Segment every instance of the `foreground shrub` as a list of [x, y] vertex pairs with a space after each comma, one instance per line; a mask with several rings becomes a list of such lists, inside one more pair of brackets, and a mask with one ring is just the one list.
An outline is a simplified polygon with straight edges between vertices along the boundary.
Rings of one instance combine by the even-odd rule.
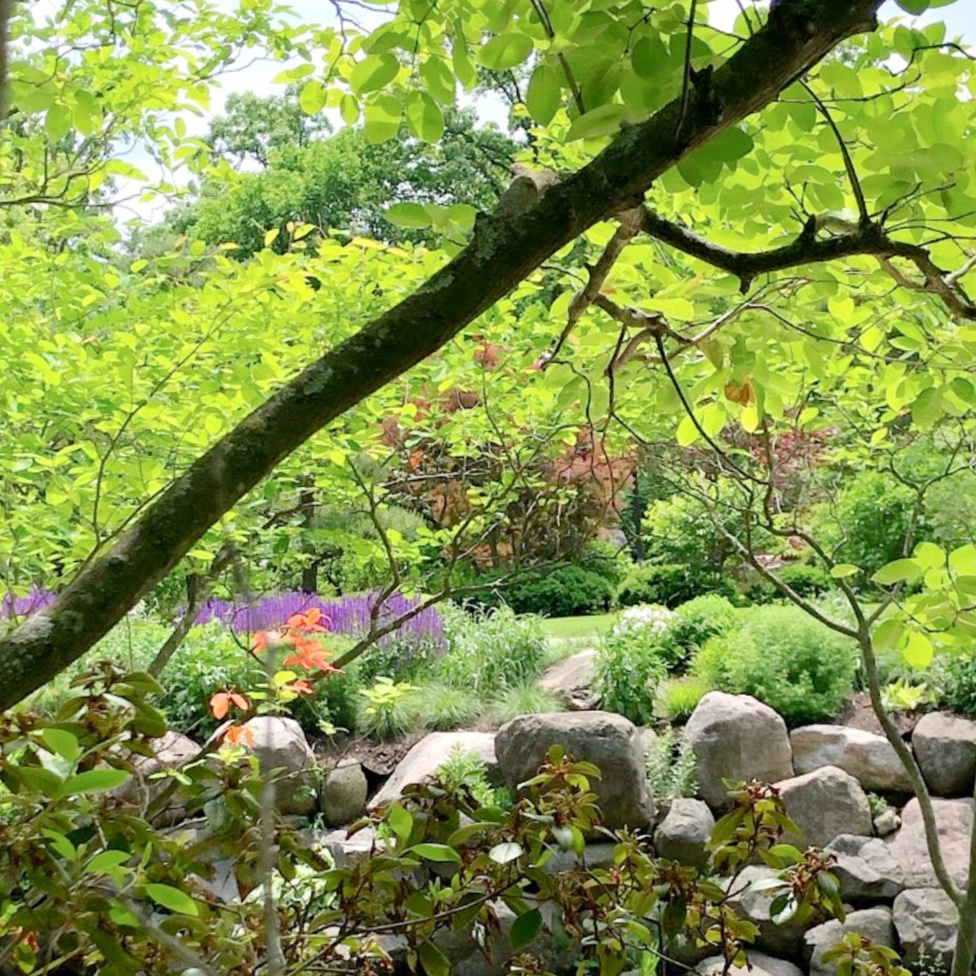
[[[756, 929], [727, 910], [723, 888], [694, 872], [657, 860], [635, 833], [609, 835], [615, 846], [613, 870], [572, 867], [555, 875], [542, 867], [557, 849], [583, 854], [585, 838], [600, 826], [591, 781], [600, 771], [554, 750], [516, 802], [493, 791], [482, 763], [454, 753], [431, 784], [409, 787], [402, 800], [371, 821], [381, 839], [375, 850], [347, 865], [335, 865], [263, 798], [267, 795], [258, 764], [242, 733], [196, 760], [154, 800], [132, 761], [166, 725], [144, 696], [160, 691], [150, 678], [104, 666], [77, 683], [78, 694], [55, 725], [27, 711], [0, 716], [0, 744], [6, 789], [0, 796], [0, 831], [17, 842], [0, 848], [0, 955], [26, 974], [47, 971], [46, 959], [67, 957], [84, 971], [116, 976], [142, 972], [263, 973], [275, 945], [284, 971], [369, 972], [391, 970], [388, 952], [369, 934], [384, 930], [404, 940], [409, 967], [439, 974], [450, 971], [443, 939], [468, 939], [472, 930], [497, 927], [496, 899], [517, 913], [509, 938], [516, 953], [531, 944], [544, 928], [544, 911], [565, 928], [600, 933], [599, 939], [577, 939], [580, 968], [620, 973], [630, 953], [656, 951], [678, 937], [720, 947], [739, 962]], [[842, 910], [824, 860], [789, 848], [771, 849], [787, 823], [781, 800], [769, 789], [755, 785], [733, 793], [733, 811], [717, 825], [709, 873], [733, 874], [760, 851], [767, 864], [783, 871], [781, 892], [794, 916], [808, 923]], [[210, 828], [189, 845], [184, 835], [154, 826], [176, 789], [190, 817], [205, 811]], [[217, 860], [229, 864], [230, 891], [203, 882]], [[644, 920], [652, 913], [663, 921], [651, 931]], [[131, 782], [135, 788], [121, 796], [108, 793]], [[533, 883], [531, 902], [524, 899], [527, 878]]]
[[538, 618], [517, 615], [510, 607], [502, 607], [494, 611], [472, 612], [446, 606], [443, 611], [448, 651], [440, 661], [435, 675], [442, 682], [462, 690], [482, 703], [506, 689], [527, 684], [538, 676], [547, 659], [547, 645]]
[[[334, 865], [293, 824], [277, 814], [243, 730], [193, 762], [155, 800], [131, 759], [165, 731], [165, 721], [144, 697], [159, 690], [150, 678], [106, 665], [77, 683], [78, 694], [55, 725], [26, 710], [0, 716], [0, 746], [6, 792], [0, 793], [0, 829], [8, 840], [0, 849], [0, 955], [26, 974], [47, 972], [47, 960], [67, 958], [82, 971], [110, 976], [180, 972], [259, 973], [268, 969], [268, 957], [277, 952], [283, 972], [392, 972], [390, 955], [371, 933], [384, 932], [403, 940], [410, 969], [445, 975], [451, 968], [443, 947], [447, 940], [470, 939], [472, 930], [499, 931], [495, 904], [502, 901], [516, 913], [509, 938], [515, 953], [532, 945], [548, 915], [577, 938], [580, 971], [622, 972], [630, 954], [656, 952], [682, 937], [740, 962], [756, 928], [727, 909], [725, 892], [710, 875], [734, 875], [757, 854], [782, 875], [775, 894], [791, 916], [805, 925], [844, 910], [823, 855], [776, 844], [789, 823], [776, 791], [756, 784], [732, 792], [732, 811], [716, 825], [707, 877], [656, 859], [638, 834], [608, 835], [614, 846], [613, 868], [569, 867], [557, 875], [542, 868], [555, 850], [574, 851], [582, 859], [586, 837], [600, 827], [591, 781], [600, 771], [554, 750], [517, 800], [500, 803], [479, 765], [459, 755], [449, 757], [441, 779], [407, 789], [403, 799], [369, 822], [381, 839], [372, 851], [348, 864]], [[187, 844], [187, 835], [155, 826], [176, 791], [189, 816], [206, 815], [208, 827]], [[203, 881], [217, 861], [227, 863], [229, 884], [216, 887]], [[893, 968], [864, 966], [855, 976], [897, 976]], [[109, 792], [127, 784], [135, 787], [121, 796]]]
[[798, 607], [769, 605], [755, 608], [743, 614], [740, 626], [723, 635], [712, 638], [695, 656], [692, 663], [693, 673], [713, 687], [732, 693], [750, 694], [774, 708], [789, 724], [797, 725], [836, 717], [853, 690], [858, 661], [857, 647], [852, 640], [831, 630], [808, 615]]
[[654, 718], [654, 704], [658, 685], [667, 676], [671, 625], [674, 615], [664, 607], [649, 606], [630, 609], [624, 614], [610, 633], [605, 636], [598, 651], [595, 668], [598, 697], [602, 708], [619, 713], [638, 725], [650, 724]]
[[705, 571], [688, 564], [662, 564], [640, 563], [631, 569], [618, 588], [617, 601], [621, 608], [646, 603], [675, 607], [705, 593], [716, 593], [730, 598], [736, 595], [735, 587], [725, 578]]

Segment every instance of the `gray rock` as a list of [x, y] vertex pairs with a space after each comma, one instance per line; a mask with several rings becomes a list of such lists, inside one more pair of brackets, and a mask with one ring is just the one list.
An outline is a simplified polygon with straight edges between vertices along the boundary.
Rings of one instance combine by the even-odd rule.
[[294, 719], [271, 715], [262, 715], [249, 720], [244, 727], [249, 736], [252, 750], [258, 758], [262, 769], [266, 774], [276, 770], [276, 804], [281, 813], [305, 815], [314, 810], [317, 803], [316, 760], [300, 725]]
[[610, 829], [625, 827], [638, 828], [648, 826], [653, 816], [653, 802], [648, 793], [643, 745], [636, 727], [622, 716], [600, 711], [520, 716], [499, 729], [496, 744], [499, 765], [508, 787], [515, 791], [519, 784], [534, 776], [545, 759], [551, 746], [558, 745], [578, 760], [591, 762], [600, 768], [601, 778], [591, 783], [603, 816], [603, 824]]
[[659, 856], [680, 862], [701, 869], [707, 865], [708, 857], [705, 848], [715, 824], [715, 819], [705, 801], [688, 798], [676, 798], [671, 802], [669, 810], [654, 833], [654, 847]]
[[838, 767], [856, 778], [865, 790], [892, 792], [911, 792], [911, 783], [893, 746], [885, 737], [851, 727], [821, 724], [817, 724], [794, 729], [790, 735], [796, 774], [804, 774], [828, 765]]
[[840, 834], [825, 849], [836, 857], [836, 864], [831, 870], [838, 878], [842, 900], [860, 904], [881, 901], [891, 901], [903, 888], [901, 865], [893, 857], [889, 848], [880, 838], [850, 834]]
[[810, 929], [805, 936], [804, 954], [810, 976], [836, 976], [836, 962], [823, 962], [823, 954], [851, 933], [859, 933], [878, 945], [889, 947], [894, 946], [894, 930], [892, 922], [892, 911], [887, 907], [877, 907], [849, 913], [844, 921], [834, 919]]
[[427, 735], [413, 746], [399, 764], [389, 779], [368, 804], [370, 811], [392, 804], [401, 797], [406, 786], [418, 784], [435, 776], [438, 768], [449, 758], [456, 747], [476, 754], [490, 767], [496, 766], [495, 733], [470, 732], [434, 732]]
[[971, 795], [976, 774], [976, 721], [945, 713], [931, 713], [922, 717], [912, 733], [912, 744], [919, 766], [930, 789], [940, 796], [950, 796], [962, 794]]
[[793, 776], [792, 752], [784, 720], [774, 711], [750, 696], [711, 692], [702, 698], [689, 720], [685, 731], [697, 758], [697, 780], [701, 797], [714, 809], [726, 807], [728, 802], [723, 778], [738, 780], [758, 780], [769, 784]]
[[[902, 809], [902, 826], [896, 833], [885, 839], [892, 855], [901, 867], [905, 888], [919, 888], [940, 887], [929, 856], [918, 799], [914, 798]], [[934, 798], [932, 802], [943, 858], [950, 875], [957, 886], [964, 889], [967, 883], [970, 839], [973, 820], [973, 800], [955, 800]]]
[[759, 865], [749, 865], [741, 871], [730, 889], [726, 881], [726, 889], [731, 891], [728, 903], [741, 918], [748, 920], [757, 926], [758, 932], [755, 944], [758, 948], [775, 956], [801, 961], [803, 952], [803, 943], [806, 927], [790, 920], [778, 925], [772, 921], [770, 913], [772, 897], [779, 892], [766, 890], [756, 891], [751, 887], [757, 882], [778, 876], [778, 871]]
[[638, 731], [642, 744], [646, 760], [650, 760], [656, 748], [659, 741], [659, 736], [653, 728], [649, 727], [639, 727]]
[[807, 846], [825, 846], [842, 833], [870, 834], [872, 825], [869, 804], [865, 792], [855, 778], [837, 767], [826, 766], [809, 773], [776, 783], [788, 813], [802, 831], [802, 836], [791, 840]]
[[[792, 962], [776, 958], [759, 951], [748, 951], [748, 966], [744, 967], [733, 966], [728, 970], [729, 976], [784, 976], [803, 976], [802, 970]], [[708, 957], [697, 965], [696, 970], [702, 976], [723, 976], [725, 969], [725, 960], [722, 955]]]
[[937, 967], [946, 971], [950, 968], [955, 947], [959, 921], [958, 911], [952, 901], [941, 888], [908, 889], [898, 895], [893, 904], [893, 919], [900, 943], [905, 964], [915, 969], [923, 960], [930, 972]]
[[594, 662], [597, 651], [590, 649], [575, 654], [556, 663], [543, 674], [539, 681], [539, 687], [560, 697], [571, 710], [592, 710], [596, 704], [596, 696], [593, 689], [595, 676]]
[[375, 827], [367, 826], [351, 835], [343, 828], [336, 829], [312, 839], [314, 843], [324, 846], [335, 861], [337, 867], [350, 867], [357, 861], [369, 857], [373, 851], [382, 849], [384, 843], [378, 840]]
[[361, 816], [365, 809], [368, 789], [367, 779], [359, 762], [353, 762], [338, 766], [329, 772], [322, 786], [319, 797], [319, 807], [327, 824], [334, 827], [349, 823]]
[[588, 869], [605, 869], [612, 866], [616, 844], [606, 842], [602, 843], [586, 844], [582, 859], [572, 850], [555, 852], [544, 865], [546, 871], [553, 874], [583, 868]]

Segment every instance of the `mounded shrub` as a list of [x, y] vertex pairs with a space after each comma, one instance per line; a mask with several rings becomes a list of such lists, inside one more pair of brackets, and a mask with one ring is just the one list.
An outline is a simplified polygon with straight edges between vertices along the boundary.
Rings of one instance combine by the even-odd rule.
[[835, 717], [853, 690], [858, 658], [857, 648], [852, 640], [829, 629], [797, 607], [769, 605], [752, 609], [742, 614], [740, 625], [727, 633], [710, 639], [692, 660], [692, 672], [713, 687], [735, 694], [750, 694], [772, 707], [791, 725], [800, 725]]
[[600, 614], [612, 609], [614, 602], [614, 590], [609, 579], [591, 570], [578, 566], [564, 566], [553, 570], [546, 575], [515, 582], [500, 593], [502, 601], [518, 614], [537, 614], [552, 617], [558, 617]]
[[710, 593], [693, 599], [675, 608], [675, 619], [672, 625], [672, 635], [674, 642], [683, 652], [683, 660], [713, 637], [719, 636], [728, 632], [738, 624], [740, 612], [726, 597], [716, 593]]
[[703, 571], [689, 564], [663, 564], [641, 563], [633, 567], [618, 588], [617, 599], [619, 606], [626, 607], [647, 603], [675, 607], [705, 593], [716, 593], [731, 599], [737, 594], [735, 588], [729, 580], [715, 574]]

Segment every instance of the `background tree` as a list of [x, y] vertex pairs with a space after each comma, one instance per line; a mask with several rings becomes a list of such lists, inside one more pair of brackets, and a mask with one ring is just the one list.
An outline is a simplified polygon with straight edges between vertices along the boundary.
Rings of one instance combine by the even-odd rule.
[[[391, 243], [413, 242], [436, 243], [441, 235], [430, 228], [397, 227], [383, 216], [396, 203], [432, 204], [471, 220], [477, 210], [491, 211], [507, 183], [517, 144], [494, 126], [476, 127], [473, 109], [451, 109], [445, 113], [442, 135], [434, 142], [423, 142], [403, 126], [395, 138], [378, 144], [370, 141], [362, 128], [344, 128], [333, 134], [323, 117], [304, 114], [293, 89], [287, 96], [262, 98], [252, 95], [233, 95], [228, 101], [226, 115], [213, 120], [206, 142], [209, 148], [209, 168], [196, 197], [169, 213], [161, 226], [138, 232], [134, 254], [149, 256], [166, 248], [175, 236], [186, 236], [213, 246], [235, 242], [234, 258], [244, 261], [262, 249], [269, 228], [284, 231], [288, 222], [337, 229]], [[288, 234], [282, 234], [271, 246], [280, 254], [289, 248]], [[229, 163], [259, 165], [259, 171], [237, 171]]]

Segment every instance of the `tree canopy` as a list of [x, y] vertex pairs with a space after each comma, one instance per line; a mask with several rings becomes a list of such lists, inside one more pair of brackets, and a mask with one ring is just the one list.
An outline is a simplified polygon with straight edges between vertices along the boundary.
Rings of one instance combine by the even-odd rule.
[[[12, 19], [3, 146], [4, 281], [5, 411], [3, 576], [12, 587], [59, 579], [66, 583], [55, 602], [0, 641], [0, 708], [12, 705], [83, 653], [180, 561], [206, 567], [230, 541], [249, 539], [305, 487], [340, 498], [351, 458], [389, 453], [377, 430], [393, 417], [410, 438], [437, 432], [459, 454], [496, 436], [497, 419], [569, 446], [587, 429], [593, 454], [614, 457], [621, 444], [675, 437], [684, 448], [718, 451], [720, 465], [761, 502], [749, 444], [720, 448], [717, 435], [732, 423], [762, 440], [845, 420], [850, 448], [879, 461], [898, 448], [906, 429], [968, 432], [974, 403], [970, 232], [976, 210], [972, 179], [972, 57], [937, 24], [876, 23], [880, 0], [784, 0], [742, 13], [732, 33], [708, 25], [706, 4], [679, 2], [654, 10], [633, 2], [550, 4], [402, 0], [368, 28], [347, 11], [337, 25], [285, 26], [267, 1], [222, 14], [199, 0], [192, 9], [84, 5], [36, 30], [24, 8]], [[214, 193], [183, 210], [182, 238], [149, 257], [124, 258], [108, 204], [129, 192], [173, 194], [173, 183], [154, 184], [128, 158], [137, 143], [167, 167], [185, 162]], [[291, 61], [279, 77], [309, 118], [336, 111], [348, 128], [330, 137], [311, 130], [289, 101], [238, 101], [206, 141], [188, 134], [184, 114], [206, 106], [215, 77], [256, 50]], [[489, 184], [467, 185], [472, 156], [451, 157], [451, 145], [508, 146], [457, 115], [458, 93], [494, 86], [515, 93], [514, 116], [526, 134], [514, 180], [493, 210]], [[422, 180], [382, 181], [426, 155], [443, 163], [439, 199]], [[469, 547], [488, 528], [497, 494], [470, 491]], [[366, 201], [341, 198], [352, 162], [374, 174], [377, 191]], [[450, 391], [472, 392], [491, 409], [430, 411]], [[394, 545], [442, 548], [446, 537], [396, 534]], [[244, 153], [267, 169], [232, 177], [228, 161]], [[328, 233], [347, 218], [355, 236]], [[270, 206], [281, 179], [283, 208]]]

